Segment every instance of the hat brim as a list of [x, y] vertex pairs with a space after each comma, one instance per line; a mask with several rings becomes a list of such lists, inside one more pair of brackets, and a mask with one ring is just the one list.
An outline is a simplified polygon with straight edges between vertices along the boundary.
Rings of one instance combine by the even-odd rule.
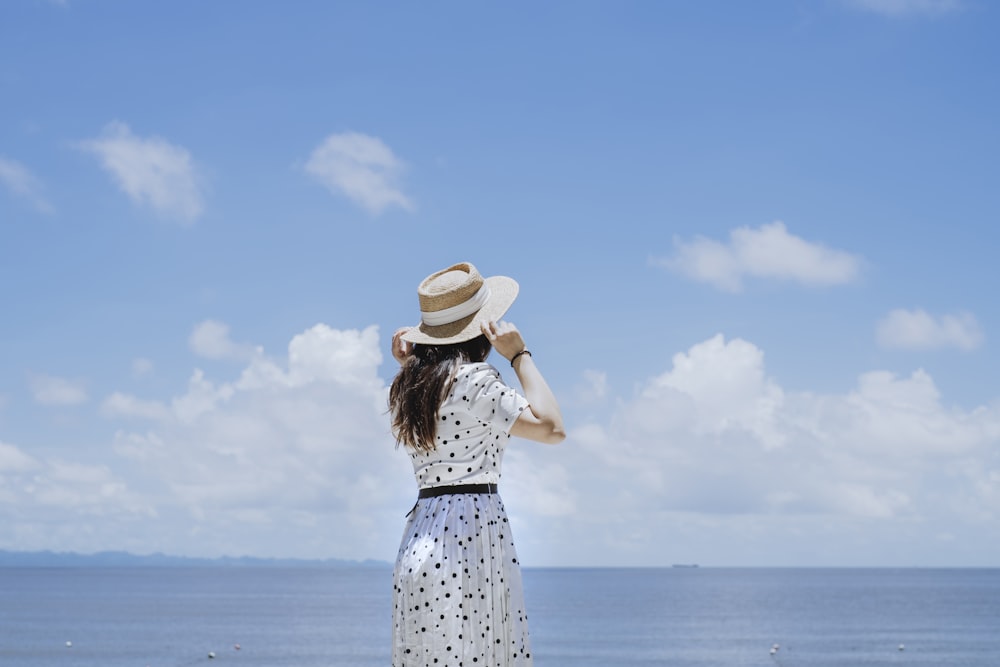
[[519, 285], [514, 279], [504, 276], [492, 276], [484, 279], [485, 284], [489, 287], [490, 295], [486, 303], [475, 313], [452, 323], [436, 326], [430, 326], [422, 323], [410, 329], [400, 337], [404, 340], [416, 344], [438, 345], [464, 342], [482, 335], [481, 324], [502, 317], [514, 302], [519, 291]]

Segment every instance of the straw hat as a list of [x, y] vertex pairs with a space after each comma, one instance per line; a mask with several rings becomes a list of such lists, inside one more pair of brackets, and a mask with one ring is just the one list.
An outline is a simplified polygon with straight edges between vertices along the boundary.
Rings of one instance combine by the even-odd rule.
[[402, 335], [402, 339], [413, 343], [436, 345], [463, 342], [481, 335], [481, 323], [498, 319], [510, 308], [518, 293], [519, 287], [517, 281], [505, 276], [495, 276], [484, 279], [472, 263], [460, 263], [430, 275], [422, 281], [418, 288], [418, 293], [422, 322]]

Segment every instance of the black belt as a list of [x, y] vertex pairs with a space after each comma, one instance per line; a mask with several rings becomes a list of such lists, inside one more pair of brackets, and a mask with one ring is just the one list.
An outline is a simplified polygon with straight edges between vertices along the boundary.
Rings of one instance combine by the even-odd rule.
[[418, 498], [424, 498], [455, 494], [493, 494], [497, 493], [497, 484], [489, 483], [481, 484], [448, 485], [420, 488]]
[[[491, 483], [485, 483], [481, 484], [446, 485], [423, 488], [419, 489], [418, 499], [456, 494], [496, 494], [498, 491], [497, 484]], [[409, 517], [417, 507], [416, 503], [406, 516]]]

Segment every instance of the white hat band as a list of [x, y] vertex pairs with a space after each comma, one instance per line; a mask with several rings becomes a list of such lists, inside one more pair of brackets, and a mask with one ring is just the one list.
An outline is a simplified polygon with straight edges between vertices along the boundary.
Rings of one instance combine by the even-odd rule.
[[455, 322], [475, 313], [486, 304], [490, 296], [490, 289], [484, 284], [471, 298], [464, 302], [451, 307], [436, 311], [421, 311], [421, 319], [424, 324], [430, 326], [439, 326]]

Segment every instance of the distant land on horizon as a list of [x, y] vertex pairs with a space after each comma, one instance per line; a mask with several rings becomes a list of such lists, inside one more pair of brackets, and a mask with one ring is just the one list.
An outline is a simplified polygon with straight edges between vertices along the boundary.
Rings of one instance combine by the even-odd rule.
[[[91, 553], [45, 551], [10, 551], [0, 549], [0, 568], [89, 567], [146, 567], [175, 568], [190, 567], [320, 568], [390, 568], [394, 565], [388, 561], [371, 559], [359, 560], [335, 559], [273, 558], [249, 556], [224, 556], [213, 558], [172, 555], [160, 553], [136, 554], [124, 551], [106, 551]], [[965, 569], [998, 569], [996, 565], [982, 566], [905, 566], [894, 565], [872, 566], [844, 566], [828, 565], [806, 566], [711, 566], [707, 568], [738, 569], [859, 569], [882, 570]], [[564, 566], [556, 565], [523, 567], [530, 570], [569, 569], [652, 569], [693, 570], [706, 569], [706, 565], [695, 563], [674, 563], [657, 566], [606, 565], [602, 566]]]
[[224, 556], [216, 558], [178, 556], [157, 553], [142, 555], [121, 551], [108, 551], [86, 554], [71, 552], [37, 551], [30, 552], [0, 550], [0, 567], [120, 567], [124, 566], [147, 567], [357, 567], [389, 567], [390, 563], [370, 559], [362, 561], [330, 559], [265, 558], [246, 556]]

